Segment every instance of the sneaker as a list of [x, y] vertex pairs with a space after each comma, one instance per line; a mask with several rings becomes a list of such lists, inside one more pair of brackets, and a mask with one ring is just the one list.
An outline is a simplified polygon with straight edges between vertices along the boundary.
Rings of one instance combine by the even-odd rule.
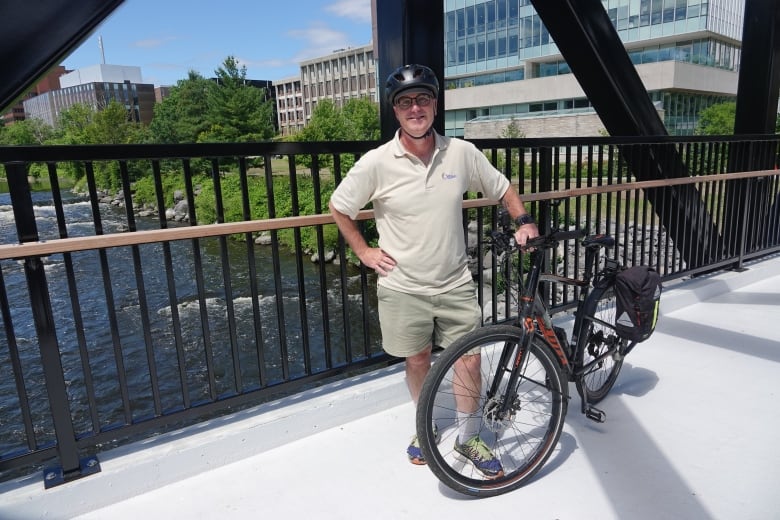
[[[414, 435], [410, 444], [407, 449], [407, 455], [409, 460], [412, 464], [419, 465], [423, 465], [427, 464], [420, 447], [417, 435]], [[435, 442], [438, 443], [440, 438], [439, 434], [438, 429], [434, 423], [433, 428], [435, 438]]]
[[476, 435], [464, 443], [460, 444], [456, 438], [454, 449], [464, 460], [472, 463], [477, 470], [481, 472], [484, 476], [491, 479], [498, 478], [503, 476], [503, 469], [499, 461], [480, 437]]

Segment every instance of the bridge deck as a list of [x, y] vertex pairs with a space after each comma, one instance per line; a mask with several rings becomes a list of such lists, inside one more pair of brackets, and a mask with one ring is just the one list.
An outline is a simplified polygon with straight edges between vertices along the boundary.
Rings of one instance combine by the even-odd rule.
[[606, 424], [592, 423], [579, 414], [577, 397], [571, 406], [558, 451], [533, 481], [520, 490], [495, 498], [478, 500], [461, 496], [440, 485], [428, 468], [410, 466], [403, 452], [413, 430], [413, 407], [408, 401], [402, 373], [396, 367], [333, 385], [100, 455], [102, 473], [44, 491], [40, 474], [0, 485], [0, 519], [27, 519], [248, 518], [438, 518], [461, 519], [509, 517], [575, 519], [774, 519], [780, 510], [780, 458], [775, 447], [780, 423], [780, 332], [780, 257], [756, 262], [743, 272], [726, 272], [676, 284], [664, 293], [658, 332], [629, 356], [613, 393], [601, 405], [608, 415]]

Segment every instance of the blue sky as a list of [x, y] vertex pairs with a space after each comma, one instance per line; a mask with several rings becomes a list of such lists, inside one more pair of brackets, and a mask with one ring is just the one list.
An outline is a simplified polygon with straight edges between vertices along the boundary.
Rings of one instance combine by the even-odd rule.
[[211, 77], [227, 56], [235, 56], [247, 69], [247, 77], [251, 79], [277, 80], [298, 75], [300, 61], [328, 54], [337, 49], [362, 46], [371, 42], [371, 0], [189, 0], [126, 0], [62, 63], [68, 70], [102, 63], [99, 41], [101, 36], [106, 64], [141, 67], [144, 82], [159, 85], [175, 85], [178, 80], [186, 78], [188, 70], [194, 70], [205, 77]]

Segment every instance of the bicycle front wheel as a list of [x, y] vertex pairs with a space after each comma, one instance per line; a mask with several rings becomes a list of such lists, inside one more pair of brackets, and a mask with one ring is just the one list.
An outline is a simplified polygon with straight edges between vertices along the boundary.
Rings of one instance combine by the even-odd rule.
[[[432, 471], [446, 486], [465, 494], [482, 497], [501, 494], [520, 487], [539, 471], [554, 451], [562, 431], [568, 404], [568, 387], [562, 378], [557, 358], [543, 340], [535, 336], [526, 352], [518, 357], [518, 348], [524, 331], [514, 326], [494, 325], [478, 329], [462, 337], [443, 352], [434, 364], [425, 380], [417, 406], [416, 424], [421, 450]], [[460, 433], [473, 434], [475, 427], [489, 452], [481, 451], [480, 456], [483, 460], [492, 454], [500, 464], [500, 470], [486, 477], [472, 460], [454, 446], [468, 439], [458, 439]], [[517, 363], [518, 376], [510, 386], [510, 374]]]
[[594, 405], [604, 399], [615, 384], [623, 363], [624, 340], [618, 336], [614, 327], [616, 316], [616, 297], [612, 286], [603, 288], [596, 287], [589, 297], [591, 309], [585, 308], [585, 318], [578, 339], [575, 363], [575, 370], [586, 370], [575, 380], [579, 395], [584, 398], [584, 390], [587, 389], [587, 402]]

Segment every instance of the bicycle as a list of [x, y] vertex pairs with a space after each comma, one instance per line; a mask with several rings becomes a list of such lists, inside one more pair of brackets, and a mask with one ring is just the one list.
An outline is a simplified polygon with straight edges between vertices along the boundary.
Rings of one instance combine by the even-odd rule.
[[[610, 235], [586, 235], [583, 231], [558, 231], [530, 240], [523, 248], [515, 245], [508, 215], [500, 215], [499, 231], [492, 232], [492, 247], [497, 253], [515, 250], [532, 251], [525, 284], [518, 282], [517, 316], [511, 324], [486, 325], [460, 338], [440, 354], [426, 378], [417, 404], [416, 421], [418, 437], [423, 454], [433, 473], [448, 487], [465, 494], [481, 497], [493, 496], [513, 490], [528, 482], [544, 465], [558, 445], [569, 403], [569, 382], [574, 382], [581, 399], [581, 411], [590, 419], [603, 423], [606, 413], [594, 406], [605, 398], [615, 383], [626, 355], [637, 343], [621, 338], [615, 331], [616, 306], [614, 286], [615, 276], [623, 269], [617, 261], [605, 257], [600, 269], [599, 251], [616, 243]], [[493, 477], [486, 477], [454, 450], [459, 424], [458, 409], [462, 418], [477, 416], [481, 421], [480, 436], [501, 463], [502, 471]], [[548, 309], [539, 292], [542, 281], [562, 283], [579, 289], [570, 344], [563, 329], [553, 325]], [[585, 253], [585, 264], [580, 280], [543, 272], [545, 253], [562, 242], [581, 238]]]

